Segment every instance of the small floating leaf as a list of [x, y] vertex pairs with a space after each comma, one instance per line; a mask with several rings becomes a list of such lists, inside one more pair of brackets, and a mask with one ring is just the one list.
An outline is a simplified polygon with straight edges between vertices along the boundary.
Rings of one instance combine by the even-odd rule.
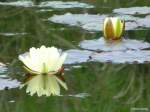
[[8, 89], [13, 88], [15, 88], [19, 86], [20, 82], [18, 82], [15, 78], [14, 80], [9, 77], [6, 75], [5, 76], [5, 72], [7, 72], [7, 66], [5, 64], [1, 63], [0, 64], [0, 90]]
[[143, 7], [134, 7], [124, 8], [114, 9], [113, 11], [114, 13], [125, 14], [132, 14], [130, 15], [139, 14], [150, 14], [150, 7], [145, 6]]
[[136, 50], [148, 48], [150, 48], [150, 43], [145, 42], [137, 40], [128, 39], [124, 39], [121, 41], [120, 41], [109, 43], [106, 42], [102, 36], [100, 39], [90, 40], [85, 40], [80, 43], [80, 47], [84, 49], [92, 50], [97, 51], [114, 51], [127, 50], [129, 49]]
[[0, 76], [0, 90], [3, 90], [7, 88], [8, 89], [15, 88], [19, 87], [20, 83], [21, 82], [18, 82], [15, 78], [14, 80], [8, 77], [2, 78]]

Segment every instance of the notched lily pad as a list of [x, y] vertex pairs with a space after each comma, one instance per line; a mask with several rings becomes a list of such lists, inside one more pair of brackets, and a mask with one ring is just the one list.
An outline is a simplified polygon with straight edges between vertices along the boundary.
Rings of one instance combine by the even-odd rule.
[[65, 60], [64, 64], [76, 64], [86, 62], [89, 60], [89, 56], [93, 53], [90, 51], [84, 50], [70, 49], [72, 50], [68, 50], [66, 51], [68, 55], [66, 61]]
[[105, 62], [118, 63], [127, 63], [131, 64], [136, 63], [150, 63], [150, 51], [148, 50], [130, 50], [126, 51], [120, 51], [108, 52], [96, 53], [90, 57], [92, 57], [92, 60], [91, 61]]
[[63, 8], [61, 9], [70, 8], [92, 8], [95, 6], [84, 3], [82, 3], [75, 1], [66, 2], [60, 1], [47, 1], [45, 2], [41, 2], [39, 6], [40, 7], [45, 7], [58, 8]]
[[124, 8], [114, 9], [113, 12], [115, 13], [124, 14], [128, 14], [132, 15], [137, 14], [150, 14], [150, 7], [145, 6], [143, 7], [134, 7]]
[[137, 50], [141, 49], [150, 48], [150, 43], [145, 42], [137, 40], [128, 39], [124, 39], [121, 41], [109, 43], [106, 42], [102, 36], [100, 39], [90, 40], [85, 40], [81, 42], [79, 46], [84, 49], [98, 51], [115, 51], [130, 50], [128, 49], [133, 50]]
[[[109, 15], [100, 15], [96, 14], [98, 15], [88, 14], [75, 14], [67, 13], [63, 15], [55, 15], [47, 20], [54, 22], [55, 23], [67, 24], [71, 26], [76, 26], [81, 27], [86, 30], [91, 31], [101, 31], [103, 28], [103, 20]], [[125, 16], [120, 16], [120, 18], [126, 20], [126, 30], [130, 30], [134, 29], [138, 27], [138, 24], [136, 22], [137, 18], [129, 15], [123, 15]]]

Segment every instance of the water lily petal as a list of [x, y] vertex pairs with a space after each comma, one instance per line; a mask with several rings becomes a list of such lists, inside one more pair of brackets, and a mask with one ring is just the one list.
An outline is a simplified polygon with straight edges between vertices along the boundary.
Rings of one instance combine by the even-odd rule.
[[59, 59], [58, 60], [54, 67], [54, 70], [57, 71], [62, 67], [62, 65], [64, 62], [67, 56], [67, 53], [63, 53]]
[[113, 24], [111, 20], [112, 19], [106, 18], [106, 20], [104, 22], [104, 35], [105, 39], [110, 39], [115, 36], [114, 31]]

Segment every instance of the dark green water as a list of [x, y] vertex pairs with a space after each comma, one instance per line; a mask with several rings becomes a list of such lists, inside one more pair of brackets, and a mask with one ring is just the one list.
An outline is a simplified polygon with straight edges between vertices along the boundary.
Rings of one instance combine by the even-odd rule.
[[[25, 88], [21, 90], [17, 88], [2, 90], [0, 90], [0, 112], [68, 112], [150, 112], [150, 64], [117, 64], [94, 62], [88, 62], [86, 63], [76, 64], [80, 67], [72, 67], [75, 65], [66, 65], [65, 67], [70, 69], [65, 71], [65, 77], [69, 90], [67, 91], [62, 90], [61, 92], [63, 96], [40, 97], [34, 96], [30, 96], [25, 93]], [[51, 46], [55, 46], [64, 50], [72, 49], [74, 48], [79, 49], [78, 43], [86, 39], [96, 39], [103, 35], [102, 32], [94, 32], [92, 33], [83, 29], [79, 27], [60, 24], [54, 23], [46, 20], [55, 14], [59, 14], [61, 15], [70, 12], [76, 14], [84, 13], [95, 14], [105, 14], [112, 15], [112, 10], [118, 8], [126, 7], [145, 6], [150, 6], [150, 0], [80, 0], [80, 2], [84, 2], [96, 6], [93, 8], [81, 8], [55, 9], [49, 8], [53, 11], [42, 12], [38, 12], [40, 8], [33, 7], [23, 8], [25, 7], [2, 6], [0, 5], [0, 62], [7, 64], [8, 70], [4, 73], [1, 74], [3, 75], [7, 74], [11, 77], [20, 81], [22, 81], [24, 72], [18, 59], [18, 55], [27, 51], [31, 47], [39, 47], [42, 45]], [[134, 30], [126, 31], [125, 34], [128, 38], [135, 39], [144, 40], [150, 43], [150, 28], [142, 28], [139, 30]], [[23, 35], [17, 34], [19, 35], [9, 36], [3, 35], [3, 33], [26, 33], [28, 34]], [[37, 5], [40, 1], [33, 0]], [[140, 17], [147, 16], [148, 14], [144, 15], [137, 15]]]

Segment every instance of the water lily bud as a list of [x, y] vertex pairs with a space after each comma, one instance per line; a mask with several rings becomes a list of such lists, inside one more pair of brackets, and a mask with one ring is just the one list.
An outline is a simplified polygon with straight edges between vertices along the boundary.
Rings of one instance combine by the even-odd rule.
[[60, 95], [60, 85], [66, 89], [67, 89], [67, 86], [62, 75], [62, 64], [63, 64], [65, 60], [67, 55], [66, 53], [60, 54], [59, 50], [57, 48], [53, 47], [48, 47], [42, 46], [39, 48], [30, 48], [29, 52], [25, 53], [26, 54], [19, 55], [19, 60], [23, 62], [24, 66], [28, 73], [28, 76], [25, 83], [21, 85], [23, 86], [27, 85], [27, 86], [26, 92], [31, 94], [29, 95], [34, 95], [36, 92], [38, 96], [47, 95], [45, 96], [56, 95]]
[[125, 29], [125, 22], [123, 21], [118, 17], [108, 17], [106, 18], [105, 18], [103, 26], [103, 31], [105, 40], [110, 40], [110, 41], [114, 40], [118, 40], [122, 38], [121, 37]]

